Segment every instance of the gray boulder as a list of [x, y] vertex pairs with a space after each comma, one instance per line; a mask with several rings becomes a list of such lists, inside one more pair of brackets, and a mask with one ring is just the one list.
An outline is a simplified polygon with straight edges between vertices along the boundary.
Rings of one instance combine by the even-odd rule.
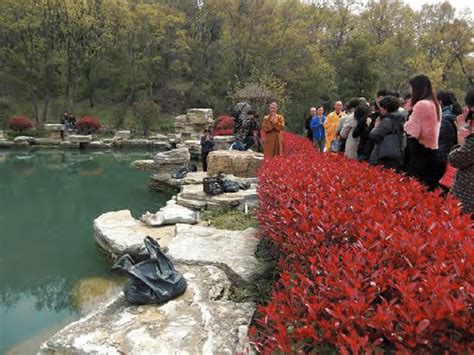
[[168, 151], [159, 153], [154, 157], [154, 161], [157, 169], [161, 174], [165, 174], [170, 176], [179, 168], [186, 167], [189, 165], [191, 158], [188, 148], [181, 148], [179, 149], [175, 149]]

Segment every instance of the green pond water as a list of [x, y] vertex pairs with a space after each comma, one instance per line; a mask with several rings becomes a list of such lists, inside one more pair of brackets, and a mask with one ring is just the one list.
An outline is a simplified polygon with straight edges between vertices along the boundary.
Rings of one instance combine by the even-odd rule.
[[[80, 316], [81, 306], [91, 288], [77, 286], [92, 280], [107, 281], [113, 279], [109, 271], [110, 264], [96, 247], [93, 236], [93, 220], [104, 212], [128, 208], [136, 218], [146, 211], [155, 211], [164, 205], [170, 196], [151, 191], [147, 187], [150, 173], [136, 171], [129, 167], [131, 161], [153, 156], [153, 152], [115, 153], [92, 153], [53, 151], [22, 152], [18, 151], [0, 151], [0, 354], [26, 353], [36, 351], [35, 347], [56, 330]], [[84, 294], [78, 295], [78, 289]]]

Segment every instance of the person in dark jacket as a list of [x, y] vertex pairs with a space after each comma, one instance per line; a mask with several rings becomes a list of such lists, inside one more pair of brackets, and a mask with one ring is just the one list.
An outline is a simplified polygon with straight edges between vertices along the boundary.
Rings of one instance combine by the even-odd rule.
[[[369, 138], [375, 144], [370, 157], [369, 162], [375, 165], [382, 165], [386, 168], [398, 170], [402, 167], [403, 163], [404, 134], [403, 127], [405, 120], [403, 114], [398, 111], [399, 105], [399, 100], [396, 96], [388, 95], [379, 100], [380, 117], [376, 120], [374, 129], [370, 133]], [[397, 142], [398, 154], [391, 157], [385, 157], [381, 156], [381, 147], [385, 138], [390, 135], [396, 135], [398, 138]]]
[[371, 131], [368, 124], [370, 123], [369, 116], [369, 108], [365, 105], [360, 105], [355, 109], [354, 113], [354, 117], [357, 121], [357, 125], [353, 132], [352, 131], [353, 138], [360, 138], [358, 147], [357, 152], [358, 160], [367, 161], [369, 157], [365, 155], [366, 145], [369, 139], [370, 131]]
[[452, 193], [460, 200], [462, 207], [464, 213], [471, 213], [474, 219], [474, 89], [470, 89], [465, 98], [465, 102], [469, 110], [466, 115], [459, 115], [456, 121], [459, 145], [454, 146], [448, 157], [448, 161], [453, 167], [458, 169], [453, 186]]
[[437, 93], [437, 98], [442, 108], [442, 116], [439, 136], [438, 141], [438, 157], [440, 158], [444, 165], [446, 165], [449, 152], [450, 152], [453, 146], [457, 144], [457, 130], [455, 120], [458, 115], [461, 114], [461, 108], [452, 92], [448, 91], [441, 91]]
[[207, 158], [210, 152], [212, 151], [215, 144], [213, 137], [210, 130], [208, 129], [204, 130], [204, 134], [201, 138], [201, 156], [203, 168], [203, 172], [207, 172]]
[[306, 134], [307, 138], [311, 141], [313, 141], [313, 133], [310, 126], [311, 122], [311, 121], [316, 114], [316, 108], [312, 107], [310, 110], [309, 116], [306, 118], [305, 123]]

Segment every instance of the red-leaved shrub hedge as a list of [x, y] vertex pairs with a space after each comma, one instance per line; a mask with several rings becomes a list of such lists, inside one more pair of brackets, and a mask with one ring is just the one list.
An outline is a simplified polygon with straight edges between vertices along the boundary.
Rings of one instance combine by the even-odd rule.
[[343, 354], [395, 352], [404, 353], [472, 353], [474, 349], [473, 295], [474, 227], [470, 217], [462, 214], [457, 201], [451, 197], [444, 199], [433, 193], [428, 193], [418, 182], [389, 171], [346, 159], [340, 155], [316, 153], [308, 139], [285, 133], [285, 156], [264, 160], [259, 172], [260, 233], [278, 246], [281, 255], [277, 265], [281, 276], [274, 285], [269, 304], [258, 308], [256, 324], [250, 331], [251, 339], [261, 352], [308, 353], [334, 348]]
[[213, 130], [213, 135], [216, 136], [233, 135], [234, 119], [233, 117], [229, 116], [219, 116], [216, 120]]
[[10, 119], [8, 123], [9, 128], [17, 132], [20, 132], [24, 131], [33, 127], [33, 123], [32, 121], [29, 117], [25, 116], [18, 116], [10, 118]]
[[91, 134], [97, 132], [101, 127], [102, 126], [100, 121], [98, 118], [91, 116], [85, 116], [81, 118], [80, 118], [76, 124], [76, 128], [80, 134]]

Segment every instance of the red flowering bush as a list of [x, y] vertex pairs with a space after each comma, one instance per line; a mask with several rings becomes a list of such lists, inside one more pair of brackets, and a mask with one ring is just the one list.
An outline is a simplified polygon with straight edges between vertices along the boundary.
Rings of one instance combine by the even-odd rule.
[[213, 131], [213, 135], [216, 136], [233, 135], [234, 119], [232, 116], [219, 116], [216, 121], [214, 125]]
[[21, 132], [31, 128], [33, 127], [33, 123], [31, 119], [29, 117], [25, 116], [19, 116], [15, 117], [11, 117], [8, 123], [9, 128], [17, 132]]
[[81, 118], [80, 118], [76, 124], [77, 131], [81, 134], [91, 134], [97, 132], [101, 127], [102, 126], [100, 121], [98, 118], [91, 116], [85, 116]]
[[474, 226], [469, 216], [462, 214], [457, 201], [451, 197], [443, 199], [435, 193], [428, 193], [418, 182], [389, 171], [346, 159], [340, 155], [317, 153], [307, 139], [285, 133], [285, 156], [264, 160], [259, 172], [260, 233], [278, 245], [280, 253], [278, 264], [280, 278], [274, 285], [269, 304], [258, 308], [256, 326], [252, 328], [250, 334], [257, 348], [264, 352], [304, 353], [322, 351], [328, 348], [336, 348], [343, 354], [397, 352], [444, 353], [470, 353], [474, 351], [473, 287], [474, 243]]

